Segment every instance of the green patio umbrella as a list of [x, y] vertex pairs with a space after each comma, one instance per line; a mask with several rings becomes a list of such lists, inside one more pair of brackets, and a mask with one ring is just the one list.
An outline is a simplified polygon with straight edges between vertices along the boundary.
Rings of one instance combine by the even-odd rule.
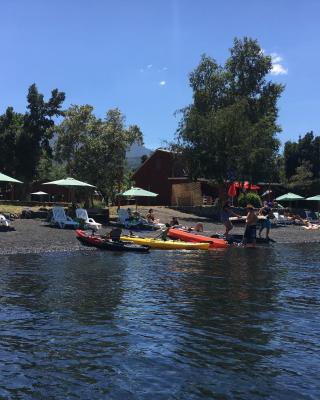
[[18, 180], [6, 175], [2, 173], [0, 173], [0, 182], [17, 183], [22, 183], [22, 182]]
[[276, 198], [276, 201], [285, 201], [289, 202], [289, 206], [291, 209], [292, 205], [292, 202], [299, 200], [304, 200], [304, 196], [303, 198], [302, 196], [289, 192], [285, 194]]
[[288, 202], [299, 200], [304, 200], [304, 198], [302, 196], [289, 192], [285, 194], [276, 198], [277, 201], [290, 201]]
[[67, 187], [90, 187], [94, 188], [96, 187], [92, 185], [85, 182], [80, 181], [71, 177], [68, 177], [66, 178], [54, 181], [43, 183], [45, 185], [55, 185]]
[[84, 188], [96, 188], [96, 186], [90, 184], [85, 182], [80, 181], [71, 177], [68, 177], [66, 178], [54, 181], [43, 183], [43, 185], [54, 185], [61, 186], [69, 188], [79, 188], [77, 187]]
[[314, 196], [306, 198], [306, 200], [315, 201], [320, 201], [320, 195], [315, 195], [317, 196]]
[[49, 194], [45, 192], [41, 191], [36, 192], [30, 193], [32, 195], [38, 196], [40, 197], [40, 201], [43, 201], [43, 197], [45, 196], [49, 196]]
[[[136, 187], [131, 187], [130, 189], [122, 193], [122, 196], [129, 197], [135, 197], [133, 198], [142, 197], [156, 197], [159, 195], [156, 193], [152, 192]], [[137, 200], [136, 202], [136, 210], [137, 208]]]
[[[0, 182], [5, 182], [5, 184], [10, 183], [22, 183], [22, 182], [16, 179], [6, 175], [0, 172]], [[12, 188], [11, 195], [12, 200], [14, 196], [14, 194], [13, 190]], [[5, 188], [5, 192], [7, 189], [8, 188]]]
[[148, 191], [137, 187], [131, 187], [130, 189], [122, 193], [123, 196], [130, 197], [154, 197], [158, 196], [158, 194], [153, 192]]
[[311, 201], [318, 201], [318, 217], [319, 219], [320, 205], [320, 195], [315, 195], [317, 196], [314, 196], [306, 198], [306, 200]]

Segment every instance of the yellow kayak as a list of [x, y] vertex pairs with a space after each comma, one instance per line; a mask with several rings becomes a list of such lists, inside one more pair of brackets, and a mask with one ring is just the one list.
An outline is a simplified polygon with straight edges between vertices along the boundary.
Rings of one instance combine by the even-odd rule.
[[150, 248], [167, 250], [171, 249], [190, 250], [208, 250], [210, 243], [189, 242], [169, 240], [163, 241], [165, 240], [150, 238], [146, 238], [126, 236], [121, 236], [121, 241], [129, 241], [140, 245], [149, 246]]

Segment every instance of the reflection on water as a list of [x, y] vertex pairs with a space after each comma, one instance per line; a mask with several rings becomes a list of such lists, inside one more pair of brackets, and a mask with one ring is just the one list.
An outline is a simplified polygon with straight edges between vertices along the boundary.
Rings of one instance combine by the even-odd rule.
[[297, 245], [283, 247], [202, 252], [154, 251], [149, 254], [116, 254], [104, 252], [85, 252], [69, 254], [18, 255], [5, 257], [1, 259], [0, 306], [1, 319], [0, 352], [1, 371], [0, 380], [0, 398], [51, 399], [159, 399], [317, 399], [319, 392], [319, 305], [320, 301], [319, 284], [319, 246]]

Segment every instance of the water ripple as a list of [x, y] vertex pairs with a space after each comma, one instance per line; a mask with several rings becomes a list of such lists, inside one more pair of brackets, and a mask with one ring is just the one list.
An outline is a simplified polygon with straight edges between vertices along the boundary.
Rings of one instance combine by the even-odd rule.
[[319, 319], [320, 247], [316, 245], [289, 245], [270, 249], [232, 249], [212, 252], [154, 251], [147, 255], [88, 252], [4, 256], [1, 261], [0, 304], [0, 360], [1, 364], [0, 387], [0, 398], [47, 399], [188, 399], [317, 399], [320, 390], [318, 377], [320, 361]]

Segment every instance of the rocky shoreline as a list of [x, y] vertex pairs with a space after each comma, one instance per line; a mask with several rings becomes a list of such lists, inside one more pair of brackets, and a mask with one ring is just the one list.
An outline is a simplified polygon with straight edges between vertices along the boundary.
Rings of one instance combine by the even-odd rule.
[[[14, 231], [0, 232], [0, 254], [14, 254], [37, 253], [59, 251], [63, 251], [96, 250], [82, 246], [76, 238], [74, 230], [65, 229], [51, 228], [45, 220], [37, 219], [18, 219], [13, 221]], [[320, 243], [320, 230], [305, 230], [301, 226], [293, 225], [279, 226], [271, 229], [270, 237], [272, 239], [268, 245], [274, 246], [286, 243]], [[191, 227], [198, 222], [202, 222], [204, 229], [204, 234], [209, 236], [213, 234], [222, 234], [224, 231], [224, 226], [220, 223], [193, 215], [184, 213], [163, 207], [154, 207], [155, 215], [164, 223], [169, 222], [172, 216], [176, 216], [181, 224]], [[243, 224], [235, 225], [231, 233], [237, 236], [243, 234], [244, 228]], [[158, 231], [142, 231], [138, 234], [142, 236], [151, 237], [158, 235]], [[111, 229], [112, 225], [105, 225], [100, 232], [104, 233]], [[145, 207], [138, 210], [144, 215], [147, 210]], [[123, 233], [129, 233], [125, 229]]]

